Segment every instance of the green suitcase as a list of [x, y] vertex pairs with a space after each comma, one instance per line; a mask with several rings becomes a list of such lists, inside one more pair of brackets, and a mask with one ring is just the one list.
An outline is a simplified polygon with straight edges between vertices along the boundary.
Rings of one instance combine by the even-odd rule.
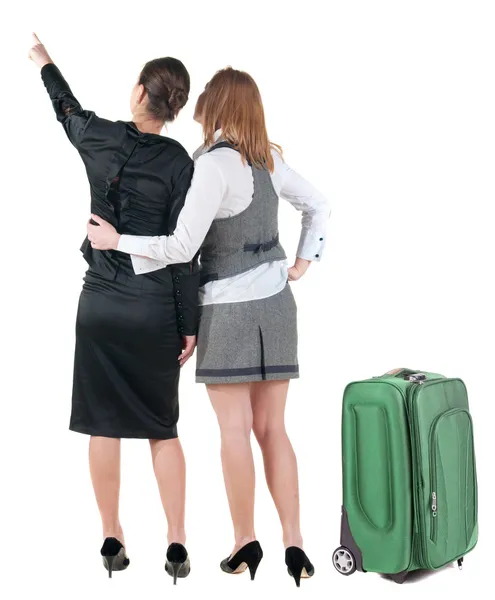
[[434, 570], [456, 560], [461, 568], [464, 556], [476, 545], [478, 533], [477, 518], [477, 485], [472, 423], [465, 384], [459, 379], [449, 379], [438, 374], [398, 369], [383, 376], [349, 384], [344, 393], [342, 419], [343, 502], [341, 524], [341, 546], [333, 553], [333, 564], [342, 575], [351, 575], [355, 570], [388, 574], [399, 584], [404, 581], [408, 572], [419, 569]]

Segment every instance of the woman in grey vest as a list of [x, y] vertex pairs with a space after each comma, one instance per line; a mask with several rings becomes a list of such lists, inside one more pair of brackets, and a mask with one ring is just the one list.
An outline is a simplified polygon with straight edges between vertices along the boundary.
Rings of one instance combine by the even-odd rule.
[[[99, 226], [88, 225], [88, 235], [96, 249], [115, 249], [132, 255], [135, 273], [145, 273], [169, 264], [189, 262], [199, 250], [201, 255], [200, 321], [196, 381], [205, 383], [221, 429], [223, 470], [235, 535], [234, 552], [220, 564], [224, 572], [235, 573], [248, 569], [253, 579], [262, 556], [261, 547], [255, 536], [254, 521], [255, 478], [250, 436], [253, 430], [263, 453], [267, 482], [281, 520], [288, 569], [299, 587], [301, 577], [311, 577], [315, 569], [304, 552], [299, 522], [298, 476], [296, 459], [284, 425], [284, 414], [290, 378], [298, 378], [296, 305], [288, 282], [300, 279], [312, 262], [321, 259], [329, 210], [327, 200], [283, 161], [280, 149], [268, 141], [262, 102], [256, 83], [248, 74], [228, 68], [217, 73], [207, 85], [197, 104], [195, 118], [203, 124], [205, 145], [198, 151], [192, 183], [173, 235], [157, 237], [120, 236], [111, 225], [93, 215]], [[277, 212], [279, 194], [303, 213], [301, 237], [294, 266], [288, 268], [285, 254], [279, 240]]]

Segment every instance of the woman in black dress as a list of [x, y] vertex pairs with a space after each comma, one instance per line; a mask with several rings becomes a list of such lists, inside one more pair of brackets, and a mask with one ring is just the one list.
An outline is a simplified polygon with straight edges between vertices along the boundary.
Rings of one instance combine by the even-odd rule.
[[[181, 446], [177, 436], [179, 367], [193, 354], [196, 340], [198, 293], [198, 262], [172, 266], [147, 274], [135, 275], [130, 257], [122, 253], [94, 250], [87, 238], [81, 249], [88, 264], [77, 315], [74, 378], [70, 429], [90, 436], [90, 468], [95, 493], [102, 519], [104, 542], [101, 553], [108, 572], [125, 569], [130, 562], [125, 552], [123, 531], [119, 520], [120, 438], [142, 438], [150, 440], [152, 459], [168, 524], [167, 572], [176, 578], [189, 574], [189, 562], [184, 545], [185, 464]], [[193, 162], [180, 144], [159, 134], [166, 122], [173, 121], [187, 101], [190, 85], [188, 72], [181, 62], [172, 58], [157, 59], [146, 64], [131, 94], [132, 122], [113, 122], [97, 117], [94, 112], [84, 111], [36, 35], [29, 57], [37, 64], [59, 121], [84, 162], [90, 184], [92, 212], [129, 234], [154, 236], [172, 234], [192, 178]]]

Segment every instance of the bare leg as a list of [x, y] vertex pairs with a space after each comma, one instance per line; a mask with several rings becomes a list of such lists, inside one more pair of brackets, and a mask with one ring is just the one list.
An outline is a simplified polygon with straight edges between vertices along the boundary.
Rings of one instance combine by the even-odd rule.
[[289, 380], [256, 382], [252, 384], [253, 429], [262, 451], [264, 462], [266, 479], [271, 494], [277, 509], [283, 530], [283, 539], [285, 547], [294, 546], [302, 548], [303, 542], [300, 527], [298, 474], [296, 457], [286, 431], [284, 417]]
[[102, 521], [103, 537], [115, 537], [123, 544], [125, 544], [122, 528], [120, 524], [119, 515], [120, 471], [120, 439], [101, 437], [90, 437], [89, 454], [90, 471], [95, 494]]
[[216, 413], [221, 433], [221, 454], [224, 479], [234, 528], [235, 542], [234, 553], [247, 543], [255, 540], [254, 519], [255, 473], [250, 439], [252, 427], [252, 411], [250, 399], [250, 384], [228, 384], [208, 385], [207, 390], [214, 409]]
[[179, 438], [167, 440], [150, 440], [150, 444], [154, 470], [168, 524], [168, 543], [178, 543], [185, 544], [186, 539], [185, 532], [185, 461]]

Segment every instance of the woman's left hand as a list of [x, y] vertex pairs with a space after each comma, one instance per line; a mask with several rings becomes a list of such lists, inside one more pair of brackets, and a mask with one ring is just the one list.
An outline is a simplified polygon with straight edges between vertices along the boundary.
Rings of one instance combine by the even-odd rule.
[[183, 336], [183, 349], [181, 354], [179, 358], [180, 367], [185, 366], [184, 365], [192, 356], [194, 352], [196, 346], [197, 340], [197, 336]]
[[38, 37], [33, 32], [33, 45], [29, 52], [29, 57], [41, 70], [45, 65], [53, 62], [49, 55], [44, 46], [40, 41]]
[[294, 266], [288, 269], [288, 275], [289, 281], [297, 281], [305, 274], [311, 263], [311, 261], [299, 258], [296, 259]]
[[87, 225], [87, 232], [89, 240], [91, 243], [92, 248], [99, 250], [116, 250], [118, 246], [120, 238], [120, 235], [112, 225], [94, 214], [90, 218], [99, 225], [93, 225], [90, 220]]

